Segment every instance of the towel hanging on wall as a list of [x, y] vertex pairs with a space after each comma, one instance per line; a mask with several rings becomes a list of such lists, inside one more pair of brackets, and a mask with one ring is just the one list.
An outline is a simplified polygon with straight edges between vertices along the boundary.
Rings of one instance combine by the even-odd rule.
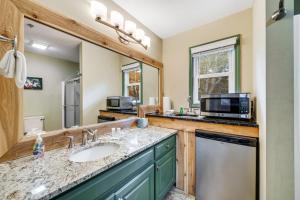
[[6, 52], [0, 63], [0, 75], [2, 75], [7, 78], [15, 78], [15, 82], [17, 87], [20, 88], [24, 87], [24, 85], [26, 80], [27, 72], [26, 59], [23, 53], [13, 50], [9, 50], [11, 51]]

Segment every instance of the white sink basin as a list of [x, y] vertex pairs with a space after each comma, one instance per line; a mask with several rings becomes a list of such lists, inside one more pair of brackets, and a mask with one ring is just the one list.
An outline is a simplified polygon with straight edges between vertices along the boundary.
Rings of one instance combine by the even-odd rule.
[[73, 154], [69, 157], [69, 160], [75, 162], [81, 162], [96, 161], [101, 159], [107, 156], [111, 155], [117, 151], [120, 147], [120, 145], [113, 143], [104, 143], [93, 147], [83, 150]]

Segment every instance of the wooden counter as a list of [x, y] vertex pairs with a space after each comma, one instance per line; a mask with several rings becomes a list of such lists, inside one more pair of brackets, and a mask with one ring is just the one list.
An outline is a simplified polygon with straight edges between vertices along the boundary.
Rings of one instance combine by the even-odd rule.
[[99, 110], [99, 114], [103, 116], [110, 117], [115, 117], [116, 120], [125, 119], [131, 117], [137, 117], [137, 114], [125, 113], [118, 112], [105, 110]]

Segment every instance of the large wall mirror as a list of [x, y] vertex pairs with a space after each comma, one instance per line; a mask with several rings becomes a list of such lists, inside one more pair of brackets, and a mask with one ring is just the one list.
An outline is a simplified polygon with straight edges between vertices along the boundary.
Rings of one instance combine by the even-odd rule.
[[116, 96], [132, 97], [134, 111], [139, 104], [148, 105], [158, 104], [159, 100], [159, 70], [151, 66], [94, 44], [80, 39], [45, 25], [29, 19], [25, 19], [24, 24], [24, 39], [25, 55], [27, 60], [28, 76], [23, 93], [24, 135], [31, 135], [39, 131], [50, 131], [97, 123], [97, 118], [99, 114], [99, 110], [103, 110], [107, 109], [107, 97]]

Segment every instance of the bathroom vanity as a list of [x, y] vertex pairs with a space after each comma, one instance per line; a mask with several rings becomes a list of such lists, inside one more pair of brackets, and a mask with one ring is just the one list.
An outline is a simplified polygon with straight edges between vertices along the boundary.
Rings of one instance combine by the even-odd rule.
[[[42, 199], [127, 199], [162, 200], [174, 184], [176, 180], [176, 130], [154, 127], [150, 127], [145, 129], [140, 129], [136, 128], [126, 129], [114, 136], [110, 133], [100, 136], [96, 142], [91, 142], [82, 148], [79, 144], [72, 149], [59, 149], [46, 152], [44, 158], [34, 160], [32, 156], [0, 164], [0, 199]], [[70, 161], [70, 158], [79, 152], [96, 147], [98, 147], [105, 144], [113, 144], [119, 148], [112, 154], [97, 160], [85, 162], [82, 159], [77, 162]]]

